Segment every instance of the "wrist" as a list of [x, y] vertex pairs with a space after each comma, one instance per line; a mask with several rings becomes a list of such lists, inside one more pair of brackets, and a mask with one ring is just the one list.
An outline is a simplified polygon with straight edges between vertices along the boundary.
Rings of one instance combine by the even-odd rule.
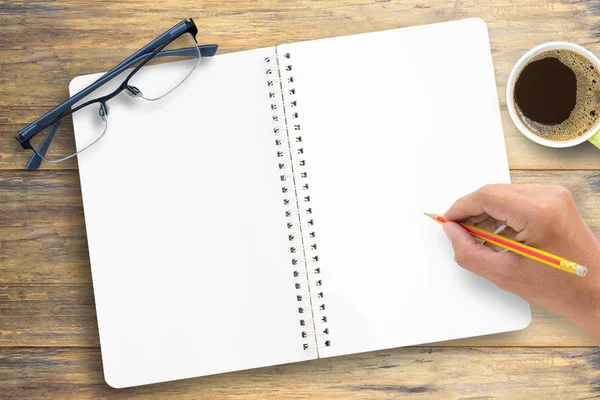
[[593, 339], [598, 346], [600, 346], [600, 311], [596, 310], [595, 314], [591, 314], [589, 318], [582, 322], [577, 323], [584, 331], [587, 334]]
[[579, 298], [580, 312], [574, 314], [571, 320], [582, 328], [589, 335], [595, 340], [596, 344], [600, 345], [600, 247], [596, 241], [596, 245], [592, 253], [587, 266], [589, 270], [589, 274], [583, 279], [582, 290], [578, 291], [577, 295]]

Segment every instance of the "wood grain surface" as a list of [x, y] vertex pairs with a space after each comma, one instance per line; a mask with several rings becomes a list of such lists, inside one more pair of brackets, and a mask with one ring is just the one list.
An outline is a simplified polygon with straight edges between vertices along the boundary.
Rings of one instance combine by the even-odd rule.
[[499, 398], [514, 399], [540, 399], [543, 393], [546, 398], [569, 399], [586, 399], [597, 398], [600, 391], [600, 350], [587, 348], [459, 348], [411, 347], [272, 367], [119, 390], [112, 389], [103, 383], [99, 350], [95, 348], [16, 348], [4, 349], [0, 358], [0, 374], [4, 398], [25, 398], [48, 399], [66, 398], [81, 399], [215, 399], [234, 398], [263, 399], [267, 398], [300, 399], [308, 398], [361, 399], [385, 398], [486, 400]]
[[426, 347], [396, 349], [116, 391], [103, 382], [82, 205], [76, 161], [44, 166], [42, 171], [24, 171], [28, 156], [13, 139], [17, 131], [67, 97], [69, 82], [74, 76], [107, 70], [184, 17], [193, 17], [199, 28], [199, 41], [220, 44], [220, 54], [284, 43], [481, 16], [488, 24], [509, 161], [514, 183], [563, 184], [573, 191], [578, 207], [595, 234], [600, 238], [600, 153], [588, 143], [568, 150], [552, 150], [535, 145], [520, 135], [511, 122], [505, 107], [505, 84], [512, 65], [528, 49], [546, 41], [563, 40], [577, 43], [600, 55], [600, 4], [595, 1], [569, 0], [439, 0], [351, 0], [333, 1], [303, 0], [223, 0], [53, 1], [0, 1], [0, 399], [45, 398], [126, 398], [130, 399], [263, 398], [395, 398], [476, 399], [511, 398], [581, 399], [600, 397], [600, 352], [589, 338], [564, 318], [534, 308], [532, 325], [523, 331], [441, 343]]

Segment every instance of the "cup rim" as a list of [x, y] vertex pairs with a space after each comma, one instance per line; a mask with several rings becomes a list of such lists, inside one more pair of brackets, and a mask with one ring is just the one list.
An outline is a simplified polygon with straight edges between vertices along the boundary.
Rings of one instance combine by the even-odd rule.
[[514, 102], [513, 91], [517, 75], [519, 74], [526, 63], [536, 55], [546, 51], [557, 49], [567, 49], [578, 53], [585, 57], [597, 67], [600, 71], [600, 59], [587, 49], [579, 45], [569, 42], [555, 41], [557, 42], [549, 42], [541, 44], [529, 50], [517, 61], [510, 72], [506, 87], [506, 103], [509, 114], [514, 124], [522, 134], [531, 140], [543, 146], [557, 148], [563, 148], [575, 146], [589, 140], [600, 128], [600, 118], [593, 127], [589, 129], [586, 133], [576, 138], [566, 141], [554, 141], [542, 138], [529, 130], [521, 121], [516, 112], [516, 108]]

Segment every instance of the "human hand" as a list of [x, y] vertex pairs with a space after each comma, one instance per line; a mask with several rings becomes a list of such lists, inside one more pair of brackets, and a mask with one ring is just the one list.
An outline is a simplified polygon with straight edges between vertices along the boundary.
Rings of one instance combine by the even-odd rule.
[[461, 266], [490, 280], [502, 289], [515, 293], [530, 303], [566, 317], [580, 326], [600, 344], [600, 245], [578, 212], [571, 193], [565, 187], [557, 186], [496, 184], [485, 186], [457, 201], [443, 216], [447, 221], [465, 222], [492, 231], [504, 224], [508, 227], [502, 235], [578, 263], [588, 268], [588, 276], [584, 278], [559, 270], [511, 252], [499, 252], [489, 246], [482, 246], [457, 223], [448, 222], [442, 227], [452, 243], [455, 254], [455, 261]]

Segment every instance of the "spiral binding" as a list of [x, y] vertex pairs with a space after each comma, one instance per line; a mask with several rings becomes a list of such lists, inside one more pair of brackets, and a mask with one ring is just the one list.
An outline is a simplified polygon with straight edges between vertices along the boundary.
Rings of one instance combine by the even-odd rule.
[[286, 223], [290, 245], [291, 262], [297, 295], [300, 327], [312, 328], [302, 330], [301, 336], [305, 341], [302, 345], [304, 350], [314, 349], [318, 352], [320, 348], [327, 347], [332, 343], [328, 339], [327, 316], [322, 313], [326, 309], [322, 288], [323, 282], [320, 278], [321, 269], [317, 252], [316, 234], [314, 228], [315, 221], [312, 217], [311, 197], [302, 138], [299, 104], [296, 98], [297, 91], [294, 85], [292, 57], [290, 53], [278, 54], [277, 53], [265, 58], [268, 92], [272, 112], [273, 132], [275, 138], [276, 152], [280, 177]]

